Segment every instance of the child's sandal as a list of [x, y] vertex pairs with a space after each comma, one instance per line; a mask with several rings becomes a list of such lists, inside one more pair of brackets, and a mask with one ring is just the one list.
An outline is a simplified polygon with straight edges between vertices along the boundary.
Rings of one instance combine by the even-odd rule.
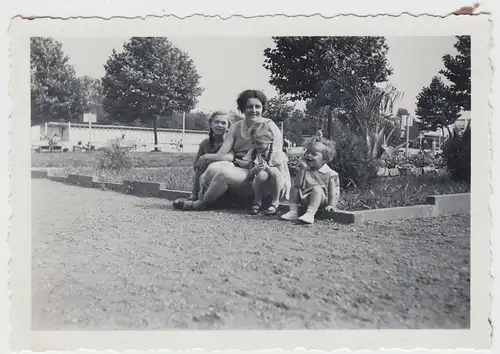
[[256, 215], [260, 213], [261, 209], [262, 208], [260, 204], [255, 204], [252, 206], [251, 213], [252, 215]]
[[276, 215], [277, 213], [277, 207], [273, 205], [272, 205], [268, 207], [264, 212], [265, 215], [269, 216]]

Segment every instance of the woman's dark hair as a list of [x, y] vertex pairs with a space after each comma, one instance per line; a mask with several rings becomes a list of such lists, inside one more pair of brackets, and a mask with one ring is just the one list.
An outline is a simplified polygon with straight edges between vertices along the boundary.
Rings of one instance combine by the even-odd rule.
[[266, 110], [268, 101], [267, 98], [263, 92], [258, 90], [246, 90], [241, 93], [240, 94], [237, 99], [237, 105], [239, 112], [243, 112], [246, 105], [249, 99], [254, 98], [258, 99], [262, 104], [262, 110], [263, 114]]

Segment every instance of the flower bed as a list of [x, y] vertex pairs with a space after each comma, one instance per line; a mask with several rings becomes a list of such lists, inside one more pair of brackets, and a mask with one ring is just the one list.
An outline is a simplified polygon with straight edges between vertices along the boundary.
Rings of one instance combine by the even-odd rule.
[[[162, 183], [170, 190], [190, 191], [194, 175], [192, 167], [194, 154], [164, 153], [133, 153], [129, 155], [132, 167], [118, 172], [97, 168], [100, 155], [98, 151], [94, 153], [43, 154], [32, 156], [32, 167], [57, 167], [61, 169], [52, 171], [53, 175], [63, 177], [69, 174], [94, 175], [99, 181], [121, 183], [125, 180], [132, 181], [144, 181]], [[348, 211], [352, 211], [426, 204], [427, 195], [466, 193], [470, 192], [470, 186], [463, 182], [454, 182], [446, 175], [405, 175], [375, 179], [369, 187], [361, 188], [350, 187], [342, 189], [339, 209]], [[293, 175], [293, 164], [290, 168]]]

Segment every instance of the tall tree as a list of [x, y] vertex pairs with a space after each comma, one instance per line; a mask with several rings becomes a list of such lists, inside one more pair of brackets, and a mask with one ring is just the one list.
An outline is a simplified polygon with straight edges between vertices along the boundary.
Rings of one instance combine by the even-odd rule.
[[80, 95], [82, 102], [82, 112], [88, 112], [93, 113], [97, 115], [97, 121], [101, 123], [109, 123], [109, 118], [103, 107], [103, 99], [102, 84], [100, 79], [92, 78], [88, 76], [84, 76], [79, 78], [78, 79], [79, 83]]
[[79, 86], [74, 69], [69, 63], [69, 57], [65, 55], [62, 48], [62, 44], [51, 38], [39, 37], [32, 37], [30, 41], [31, 93], [31, 125], [39, 124], [51, 120], [76, 121], [81, 110], [81, 103], [79, 95]]
[[420, 129], [430, 131], [435, 131], [438, 129], [447, 129], [451, 135], [451, 132], [448, 126], [456, 121], [459, 116], [460, 109], [455, 102], [449, 100], [449, 89], [438, 76], [437, 76], [432, 79], [431, 83], [428, 87], [424, 87], [417, 97], [417, 104], [416, 115], [418, 116], [420, 121], [418, 125]]
[[457, 41], [454, 46], [458, 53], [457, 55], [453, 56], [448, 54], [443, 57], [443, 61], [445, 68], [439, 72], [451, 82], [448, 92], [447, 90], [448, 99], [450, 102], [456, 105], [461, 109], [469, 112], [471, 108], [471, 36], [457, 36]]
[[283, 96], [278, 96], [270, 98], [268, 102], [268, 106], [265, 114], [267, 118], [272, 119], [275, 123], [279, 124], [279, 123], [284, 121], [289, 118], [294, 110], [294, 106], [290, 103], [288, 99]]
[[409, 113], [407, 109], [405, 108], [398, 108], [396, 115], [397, 117], [401, 117], [409, 115]]
[[158, 145], [157, 129], [159, 120], [175, 111], [182, 112], [188, 112], [196, 106], [197, 99], [203, 90], [199, 87], [200, 77], [193, 62], [188, 55], [177, 48], [164, 37], [134, 37], [125, 43], [121, 54], [114, 51], [105, 66], [106, 73], [102, 79], [105, 109], [116, 121], [129, 122], [139, 119], [143, 122], [148, 122], [153, 125], [155, 146]]
[[275, 44], [275, 49], [268, 48], [263, 52], [266, 58], [264, 66], [271, 74], [270, 83], [275, 86], [280, 94], [288, 95], [294, 100], [304, 100], [314, 98], [318, 106], [327, 106], [331, 109], [328, 115], [328, 135], [331, 135], [334, 108], [353, 108], [344, 106], [351, 101], [341, 100], [342, 89], [331, 76], [344, 73], [354, 75], [363, 87], [370, 87], [377, 83], [384, 82], [392, 72], [386, 57], [388, 48], [384, 37], [366, 36], [364, 37], [273, 37]]

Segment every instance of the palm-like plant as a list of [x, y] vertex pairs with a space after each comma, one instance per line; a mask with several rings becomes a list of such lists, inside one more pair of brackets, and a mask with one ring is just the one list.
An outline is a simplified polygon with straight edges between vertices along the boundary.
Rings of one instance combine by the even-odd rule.
[[[388, 126], [394, 125], [389, 118], [391, 117], [395, 102], [402, 98], [404, 92], [398, 91], [393, 85], [388, 84], [383, 87], [378, 87], [357, 79], [354, 75], [344, 72], [331, 74], [331, 82], [336, 88], [337, 100], [346, 112], [341, 116], [350, 126], [355, 131], [365, 139], [368, 150], [369, 157], [374, 158], [378, 158], [381, 154], [381, 149], [384, 138], [384, 134]], [[390, 134], [395, 130], [394, 126]]]

